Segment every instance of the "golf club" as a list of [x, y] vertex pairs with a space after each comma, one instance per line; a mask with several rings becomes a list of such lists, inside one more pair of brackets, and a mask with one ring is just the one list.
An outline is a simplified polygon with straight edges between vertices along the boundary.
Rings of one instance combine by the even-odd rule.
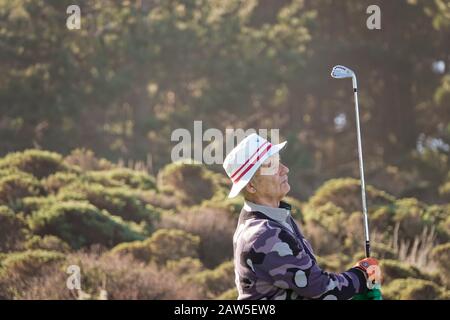
[[333, 67], [331, 72], [331, 76], [337, 79], [352, 78], [353, 89], [354, 91], [355, 107], [356, 119], [357, 133], [358, 149], [359, 159], [359, 163], [361, 182], [361, 191], [363, 210], [364, 218], [365, 244], [365, 251], [366, 257], [370, 257], [370, 240], [368, 222], [368, 218], [366, 202], [365, 184], [364, 175], [362, 148], [359, 114], [358, 100], [357, 89], [357, 82], [355, 73], [350, 69], [341, 65], [337, 65]]

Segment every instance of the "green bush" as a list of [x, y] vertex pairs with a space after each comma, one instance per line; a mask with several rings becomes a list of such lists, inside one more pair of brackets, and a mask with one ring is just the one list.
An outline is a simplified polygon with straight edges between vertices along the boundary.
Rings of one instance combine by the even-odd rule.
[[3, 167], [5, 168], [0, 168], [0, 178], [1, 178], [12, 175], [17, 174], [26, 174], [26, 173], [22, 171], [17, 168], [13, 167]]
[[0, 178], [0, 204], [4, 204], [9, 205], [15, 207], [19, 205], [22, 198], [29, 196], [35, 196], [39, 195], [43, 193], [43, 189], [39, 182], [36, 178], [29, 174], [22, 172], [18, 172], [13, 174]]
[[423, 279], [424, 277], [420, 270], [414, 267], [402, 262], [395, 260], [391, 260], [388, 259], [380, 261], [380, 267], [382, 271], [383, 279], [383, 283], [389, 283], [396, 279], [415, 278], [419, 279]]
[[440, 196], [444, 198], [445, 200], [450, 201], [450, 171], [447, 175], [446, 179], [443, 184], [439, 187], [439, 192]]
[[[377, 259], [382, 260], [395, 260], [397, 257], [397, 253], [390, 247], [381, 243], [376, 242], [372, 242], [371, 245], [371, 256], [372, 256]], [[353, 259], [355, 262], [364, 258], [365, 258], [365, 253], [363, 249], [364, 242], [360, 242], [360, 246], [362, 250], [356, 253], [353, 257]], [[361, 237], [362, 239], [362, 234]]]
[[35, 235], [28, 239], [24, 245], [25, 249], [30, 250], [38, 250], [40, 249], [50, 251], [54, 251], [59, 252], [66, 253], [70, 251], [70, 247], [67, 243], [55, 236], [49, 235], [42, 237]]
[[232, 240], [237, 224], [237, 216], [222, 208], [204, 207], [192, 208], [181, 213], [174, 214], [165, 212], [162, 216], [160, 224], [162, 228], [180, 229], [200, 237], [199, 253], [199, 257], [203, 264], [208, 268], [212, 268], [226, 260], [232, 258], [233, 253]]
[[[448, 215], [445, 206], [437, 206], [439, 205], [428, 206], [414, 198], [405, 198], [396, 200], [390, 205], [378, 208], [370, 216], [370, 222], [372, 229], [391, 235], [394, 231], [396, 224], [399, 224], [398, 236], [400, 239], [413, 240], [416, 236], [421, 234], [424, 229], [436, 226], [443, 222]], [[438, 240], [446, 240], [447, 236], [446, 232], [441, 228], [437, 228]]]
[[18, 216], [16, 216], [12, 210], [5, 206], [0, 205], [0, 252], [12, 251], [19, 248], [21, 243], [25, 239], [26, 235], [26, 224], [24, 220]]
[[343, 241], [342, 237], [346, 237], [346, 233], [343, 228], [346, 224], [349, 218], [350, 214], [343, 211], [341, 207], [336, 206], [333, 202], [327, 202], [326, 204], [316, 207], [306, 206], [304, 216], [306, 224], [313, 221], [320, 225], [324, 227], [327, 231], [335, 236], [340, 236], [340, 239], [336, 239], [336, 241]]
[[[344, 211], [349, 213], [362, 210], [361, 197], [360, 180], [349, 178], [342, 178], [340, 179], [332, 179], [323, 184], [308, 201], [308, 205], [314, 207], [319, 207], [330, 202]], [[369, 185], [370, 186], [366, 186], [366, 191], [368, 202], [372, 208], [391, 204], [395, 199], [390, 195]]]
[[292, 197], [285, 197], [283, 200], [291, 205], [291, 214], [293, 218], [300, 221], [304, 221], [303, 212], [303, 206], [304, 206], [301, 202], [296, 199]]
[[304, 232], [305, 236], [311, 244], [316, 254], [321, 255], [329, 255], [341, 251], [343, 243], [343, 239], [337, 240], [334, 234], [330, 232], [319, 222], [315, 220], [308, 220], [302, 227], [302, 231]]
[[39, 274], [39, 271], [46, 265], [50, 264], [64, 261], [65, 257], [62, 253], [50, 251], [40, 250], [30, 250], [28, 251], [18, 252], [9, 254], [1, 261], [0, 272], [0, 278], [8, 277], [13, 275], [28, 276], [33, 276]]
[[[235, 216], [239, 216], [243, 206], [244, 200], [243, 196], [239, 195], [233, 198], [227, 198], [229, 191], [227, 188], [227, 191], [222, 193], [221, 191], [216, 192], [213, 198], [203, 201], [200, 207], [200, 211], [204, 208], [216, 208], [222, 211], [227, 211], [231, 213]], [[297, 211], [294, 212], [297, 213]]]
[[94, 181], [110, 180], [115, 181], [122, 185], [125, 185], [131, 188], [143, 190], [148, 190], [156, 188], [156, 182], [155, 178], [151, 176], [146, 173], [125, 168], [116, 168], [106, 171], [95, 171], [89, 172], [89, 177]]
[[159, 265], [165, 265], [168, 260], [176, 260], [187, 257], [198, 258], [199, 245], [200, 241], [199, 237], [181, 230], [171, 229], [159, 229], [146, 241], [151, 253], [151, 261], [153, 261]]
[[424, 214], [424, 219], [426, 222], [426, 224], [434, 227], [437, 226], [435, 230], [436, 230], [436, 239], [438, 243], [443, 243], [450, 242], [450, 204], [443, 205], [436, 205], [428, 206]]
[[39, 211], [32, 215], [29, 220], [31, 229], [36, 235], [54, 235], [66, 242], [75, 249], [94, 244], [99, 244], [110, 247], [122, 242], [144, 239], [141, 229], [131, 223], [126, 223], [119, 217], [111, 216], [108, 212], [100, 210], [88, 203], [72, 201], [68, 202], [56, 203], [51, 207]]
[[23, 198], [19, 205], [17, 206], [18, 210], [24, 214], [25, 215], [30, 215], [37, 211], [50, 206], [54, 204], [56, 200], [53, 196], [49, 196], [45, 197], [27, 197]]
[[111, 254], [125, 255], [129, 254], [135, 259], [146, 263], [153, 262], [159, 265], [163, 266], [170, 261], [172, 265], [177, 261], [184, 258], [192, 258], [197, 259], [200, 240], [198, 236], [193, 235], [181, 230], [171, 229], [158, 229], [152, 236], [145, 240], [119, 244], [111, 250]]
[[[441, 222], [440, 226], [439, 224], [440, 229], [442, 229], [446, 234], [450, 236], [450, 214], [446, 219], [445, 221]], [[450, 239], [446, 240], [449, 241], [450, 241]]]
[[235, 280], [234, 267], [233, 261], [227, 261], [218, 266], [212, 270], [207, 270], [193, 275], [187, 278], [187, 282], [188, 281], [200, 286], [203, 290], [206, 297], [210, 299], [215, 298], [225, 292], [235, 287], [234, 278]]
[[394, 204], [394, 208], [395, 212], [394, 221], [400, 224], [399, 233], [399, 237], [405, 239], [413, 239], [418, 235], [420, 235], [423, 229], [428, 225], [425, 220], [424, 217], [426, 206], [415, 198], [406, 198], [397, 200]]
[[40, 179], [58, 171], [68, 170], [68, 166], [63, 163], [62, 158], [59, 154], [47, 151], [32, 149], [21, 152], [17, 152], [8, 154], [2, 159], [0, 159], [0, 169], [3, 168], [13, 167], [30, 174]]
[[95, 155], [93, 151], [82, 148], [72, 150], [71, 154], [64, 158], [64, 163], [70, 166], [76, 166], [83, 170], [108, 170], [112, 169], [117, 166], [107, 160], [102, 158], [98, 159]]
[[432, 250], [431, 255], [433, 259], [437, 264], [439, 269], [439, 273], [440, 277], [446, 285], [450, 287], [450, 268], [449, 270], [450, 262], [450, 242], [440, 245], [437, 246]]
[[199, 273], [205, 270], [205, 269], [202, 263], [199, 259], [190, 257], [186, 257], [176, 260], [168, 260], [166, 264], [166, 269], [177, 275], [182, 279], [185, 279], [191, 275]]
[[106, 210], [113, 215], [120, 216], [122, 219], [132, 221], [139, 222], [143, 221], [146, 222], [150, 232], [152, 229], [153, 223], [158, 219], [159, 215], [158, 211], [150, 205], [147, 205], [142, 201], [137, 193], [124, 187], [116, 188], [107, 188], [99, 184], [76, 183], [61, 189], [57, 197], [62, 200], [80, 200], [85, 199], [97, 208]]
[[394, 280], [388, 285], [383, 287], [382, 291], [384, 299], [391, 300], [433, 300], [444, 299], [446, 295], [445, 291], [433, 282], [426, 280], [411, 278], [405, 279], [398, 279]]
[[341, 255], [334, 253], [336, 254], [325, 255], [327, 256], [322, 256], [316, 255], [317, 265], [318, 263], [319, 267], [325, 271], [330, 272], [342, 272], [342, 255]]
[[42, 180], [42, 184], [48, 193], [56, 194], [60, 189], [80, 179], [79, 175], [75, 173], [71, 172], [57, 172], [53, 174]]
[[157, 180], [158, 186], [160, 190], [175, 194], [178, 200], [180, 205], [192, 206], [193, 205], [199, 204], [204, 200], [211, 199], [216, 191], [216, 185], [214, 181], [214, 174], [207, 169], [201, 164], [193, 164], [180, 162], [176, 162], [166, 166], [159, 172]]
[[394, 220], [395, 212], [392, 205], [390, 206], [386, 206], [378, 208], [374, 212], [370, 214], [370, 226], [372, 230], [377, 230], [383, 232], [392, 232], [394, 229]]
[[135, 259], [141, 261], [145, 263], [149, 262], [151, 258], [151, 253], [150, 249], [148, 245], [148, 241], [135, 241], [131, 242], [121, 243], [111, 249], [111, 254], [120, 255], [118, 256], [131, 255]]
[[443, 270], [447, 270], [448, 272], [448, 268], [450, 265], [450, 243], [446, 243], [446, 244], [439, 245], [435, 247], [432, 251], [432, 255], [433, 259], [437, 262], [442, 269]]
[[236, 288], [232, 288], [228, 290], [219, 295], [216, 299], [217, 300], [237, 300], [238, 298], [238, 292]]

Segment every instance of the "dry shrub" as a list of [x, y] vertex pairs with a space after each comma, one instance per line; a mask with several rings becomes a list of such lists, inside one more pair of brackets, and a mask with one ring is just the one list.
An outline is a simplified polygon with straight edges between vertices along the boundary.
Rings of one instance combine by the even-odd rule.
[[193, 275], [188, 278], [187, 282], [195, 284], [201, 287], [206, 297], [212, 299], [233, 288], [235, 288], [235, 278], [233, 261], [226, 261], [214, 269], [210, 270], [206, 270]]
[[200, 237], [199, 254], [199, 258], [206, 267], [212, 268], [226, 260], [230, 259], [233, 254], [232, 238], [237, 224], [237, 217], [233, 216], [230, 212], [220, 208], [211, 208], [202, 207], [178, 214], [166, 214], [161, 217], [161, 227], [181, 229]]
[[64, 261], [64, 257], [61, 253], [42, 250], [28, 250], [28, 251], [12, 253], [3, 257], [0, 266], [0, 299], [23, 299], [34, 282], [39, 278], [47, 276], [54, 273], [49, 270], [53, 270]]
[[114, 168], [117, 166], [105, 159], [97, 159], [93, 151], [82, 148], [80, 149], [76, 149], [71, 152], [71, 154], [64, 158], [64, 163], [70, 165], [74, 165], [79, 167], [83, 170], [109, 170]]
[[[94, 252], [78, 252], [68, 256], [63, 268], [55, 268], [45, 273], [45, 275], [30, 282], [28, 288], [20, 298], [27, 299], [104, 299], [119, 300], [123, 299], [142, 300], [200, 299], [204, 297], [195, 285], [187, 285], [180, 281], [180, 276], [168, 270], [160, 269], [154, 265], [146, 265], [135, 260], [129, 256], [106, 255]], [[67, 289], [66, 284], [68, 274], [64, 272], [68, 265], [78, 265], [81, 270], [81, 291]]]

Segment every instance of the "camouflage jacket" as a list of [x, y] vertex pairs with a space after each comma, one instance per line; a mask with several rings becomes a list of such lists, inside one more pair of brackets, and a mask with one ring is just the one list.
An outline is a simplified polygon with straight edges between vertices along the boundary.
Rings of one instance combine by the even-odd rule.
[[246, 201], [240, 215], [238, 225], [233, 238], [235, 276], [235, 280], [239, 295], [238, 299], [349, 299], [358, 293], [363, 293], [367, 291], [365, 274], [358, 269], [352, 268], [345, 272], [340, 274], [324, 272], [318, 265], [311, 246], [303, 236], [290, 213], [290, 205], [282, 201], [279, 208], [273, 208], [259, 205]]

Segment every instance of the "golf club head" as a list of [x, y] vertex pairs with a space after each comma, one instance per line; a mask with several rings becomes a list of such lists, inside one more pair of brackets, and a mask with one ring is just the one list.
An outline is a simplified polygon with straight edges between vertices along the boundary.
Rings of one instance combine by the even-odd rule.
[[340, 65], [335, 65], [337, 66], [334, 66], [331, 72], [332, 77], [337, 79], [352, 78], [353, 87], [355, 92], [356, 92], [357, 85], [356, 76], [354, 72], [350, 69], [344, 66]]
[[335, 65], [337, 66], [334, 66], [331, 72], [331, 76], [334, 78], [338, 79], [349, 78], [353, 77], [355, 75], [353, 71], [350, 69], [344, 66], [340, 65]]

